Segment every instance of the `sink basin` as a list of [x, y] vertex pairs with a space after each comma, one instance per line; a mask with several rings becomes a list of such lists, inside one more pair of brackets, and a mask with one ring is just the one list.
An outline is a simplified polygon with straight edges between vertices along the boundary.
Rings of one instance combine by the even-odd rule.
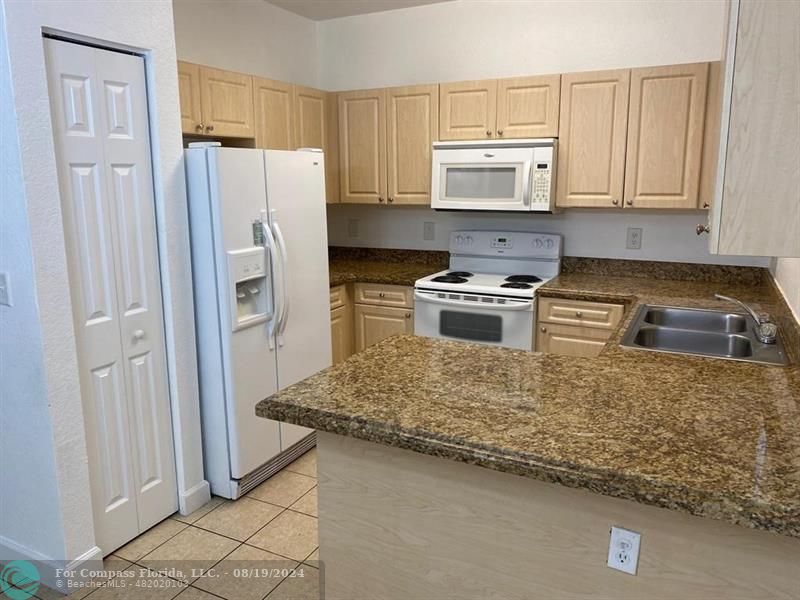
[[695, 309], [667, 307], [648, 307], [644, 317], [644, 322], [662, 327], [711, 332], [732, 333], [742, 333], [747, 331], [747, 317], [742, 314]]
[[665, 351], [678, 352], [733, 358], [743, 358], [752, 357], [753, 353], [752, 345], [749, 339], [743, 335], [674, 329], [663, 327], [643, 327], [638, 330], [633, 342], [641, 347]]
[[639, 310], [624, 335], [620, 345], [624, 347], [661, 352], [701, 356], [774, 365], [787, 365], [789, 361], [779, 336], [777, 344], [763, 344], [756, 338], [750, 318], [743, 314], [730, 312], [678, 307], [644, 305]]

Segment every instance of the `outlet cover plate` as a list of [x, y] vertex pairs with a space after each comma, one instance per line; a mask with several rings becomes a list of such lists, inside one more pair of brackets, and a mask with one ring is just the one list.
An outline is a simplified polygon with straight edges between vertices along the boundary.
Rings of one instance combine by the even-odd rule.
[[354, 218], [348, 220], [347, 225], [347, 230], [348, 238], [357, 238], [359, 235], [359, 220]]
[[431, 241], [435, 240], [435, 222], [427, 221], [423, 223], [423, 240], [427, 241]]
[[609, 567], [635, 576], [637, 572], [639, 552], [641, 539], [641, 534], [620, 527], [612, 526], [610, 533], [610, 539], [607, 563]]
[[627, 249], [636, 250], [640, 250], [642, 246], [642, 238], [643, 232], [642, 228], [634, 227], [630, 227], [627, 229], [626, 246]]

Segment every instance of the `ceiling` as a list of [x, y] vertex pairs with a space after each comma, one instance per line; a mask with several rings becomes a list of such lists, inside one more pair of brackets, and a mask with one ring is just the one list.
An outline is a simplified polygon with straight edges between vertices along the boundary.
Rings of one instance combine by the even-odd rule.
[[271, 4], [313, 20], [319, 21], [362, 14], [379, 12], [443, 2], [449, 0], [267, 0]]

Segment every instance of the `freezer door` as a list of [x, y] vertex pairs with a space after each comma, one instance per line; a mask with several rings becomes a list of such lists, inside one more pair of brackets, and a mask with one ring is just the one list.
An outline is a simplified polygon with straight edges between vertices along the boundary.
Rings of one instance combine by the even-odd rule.
[[[264, 152], [270, 224], [279, 248], [278, 260], [282, 261], [285, 278], [282, 284], [284, 305], [280, 312], [277, 339], [278, 387], [282, 389], [306, 378], [332, 364], [330, 321], [329, 286], [324, 169], [324, 155], [318, 152], [292, 152], [268, 150]], [[293, 425], [281, 423], [282, 449], [286, 449], [307, 435], [311, 430]]]
[[[231, 477], [238, 480], [281, 452], [279, 423], [255, 416], [255, 405], [278, 390], [276, 350], [270, 343], [269, 327], [272, 316], [272, 273], [269, 269], [265, 280], [258, 279], [255, 267], [258, 263], [251, 254], [259, 249], [267, 254], [268, 250], [256, 244], [254, 238], [254, 226], [267, 208], [263, 151], [250, 149], [219, 148], [208, 151], [215, 167], [210, 170], [213, 220], [217, 225], [215, 239], [223, 241], [217, 249], [219, 300], [225, 308], [220, 311], [223, 344], [227, 357], [225, 373], [226, 381], [226, 409]], [[248, 319], [247, 310], [267, 311], [267, 318]], [[238, 311], [243, 318], [237, 323], [233, 321]], [[270, 264], [268, 254], [262, 264]]]

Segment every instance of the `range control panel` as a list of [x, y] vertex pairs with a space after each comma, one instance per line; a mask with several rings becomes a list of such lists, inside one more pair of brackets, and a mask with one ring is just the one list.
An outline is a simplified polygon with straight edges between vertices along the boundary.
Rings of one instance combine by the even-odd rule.
[[453, 231], [450, 235], [450, 252], [454, 254], [474, 256], [503, 256], [517, 258], [543, 258], [556, 259], [561, 257], [562, 251], [562, 236], [558, 234], [547, 234], [527, 232], [460, 231]]

